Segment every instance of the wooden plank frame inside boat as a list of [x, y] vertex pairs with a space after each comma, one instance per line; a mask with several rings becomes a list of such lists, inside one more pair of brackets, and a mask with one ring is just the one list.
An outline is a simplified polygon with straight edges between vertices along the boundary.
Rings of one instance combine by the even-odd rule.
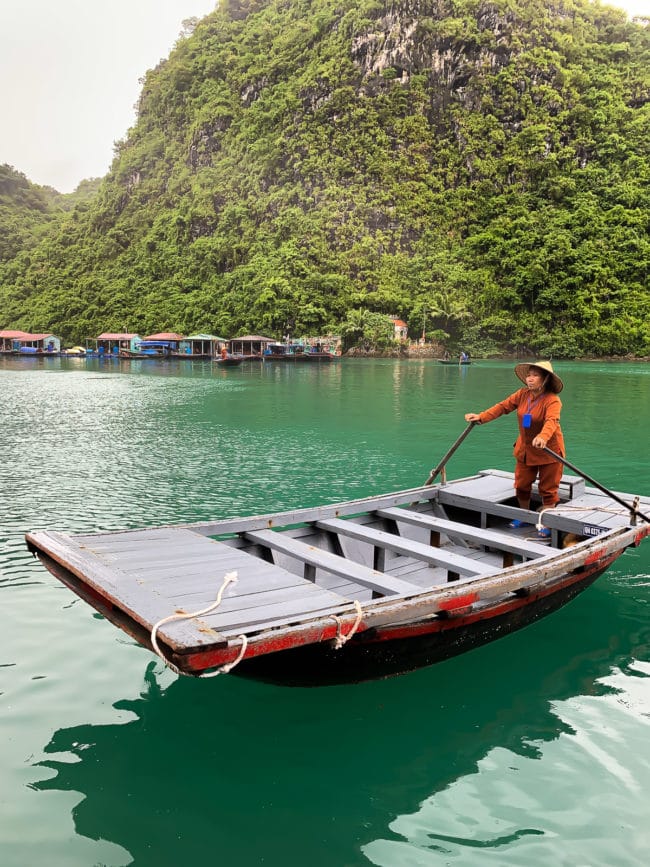
[[537, 517], [515, 505], [512, 473], [487, 469], [472, 477], [345, 503], [267, 515], [138, 530], [70, 536], [46, 530], [27, 534], [27, 544], [50, 572], [143, 646], [154, 650], [150, 634], [155, 625], [176, 613], [204, 612], [214, 599], [224, 575], [237, 571], [238, 582], [225, 591], [220, 605], [207, 613], [161, 623], [156, 639], [163, 657], [184, 674], [199, 675], [238, 662], [235, 673], [284, 683], [307, 684], [354, 681], [400, 673], [463, 652], [533, 622], [563, 605], [598, 577], [627, 547], [639, 544], [650, 531], [646, 523], [637, 526], [624, 509], [574, 476], [563, 477], [561, 506], [540, 516], [551, 532], [550, 544], [541, 544], [532, 525], [521, 530], [510, 528], [511, 519], [535, 521]]

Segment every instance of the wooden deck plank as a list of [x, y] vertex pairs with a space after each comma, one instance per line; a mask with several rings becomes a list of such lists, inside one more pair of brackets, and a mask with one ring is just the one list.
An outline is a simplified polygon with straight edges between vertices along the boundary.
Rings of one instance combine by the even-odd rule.
[[501, 532], [478, 528], [413, 511], [405, 508], [391, 508], [379, 510], [376, 514], [401, 522], [438, 531], [452, 538], [458, 537], [471, 540], [480, 544], [485, 545], [521, 555], [530, 559], [549, 555], [549, 550], [546, 546], [533, 542], [525, 541]]
[[132, 573], [138, 583], [154, 592], [168, 593], [177, 589], [182, 592], [193, 593], [198, 592], [207, 587], [219, 587], [226, 572], [238, 571], [237, 586], [239, 596], [258, 592], [268, 589], [272, 590], [300, 586], [305, 579], [281, 567], [277, 568], [272, 564], [262, 561], [254, 562], [258, 559], [250, 556], [250, 560], [239, 559], [231, 563], [232, 568], [219, 572], [191, 571], [180, 576], [174, 570], [166, 573], [162, 570], [154, 575], [148, 574], [142, 577], [137, 570]]
[[420, 592], [421, 588], [398, 579], [386, 573], [379, 572], [322, 549], [304, 543], [272, 530], [259, 530], [245, 533], [247, 538], [280, 552], [295, 557], [299, 560], [377, 591], [384, 594], [406, 594]]
[[378, 547], [386, 548], [404, 556], [409, 557], [437, 566], [442, 566], [464, 575], [476, 575], [485, 571], [469, 558], [380, 530], [370, 528], [365, 525], [359, 524], [351, 520], [329, 519], [325, 521], [319, 521], [317, 525], [322, 529], [350, 536]]
[[123, 550], [139, 550], [144, 542], [154, 544], [164, 544], [177, 539], [179, 535], [178, 527], [170, 527], [154, 528], [143, 530], [123, 531], [80, 535], [75, 533], [71, 537], [79, 547], [90, 547], [94, 550], [118, 551]]
[[[316, 599], [323, 603], [336, 605], [344, 601], [350, 601], [339, 594], [303, 579], [299, 583], [281, 587], [270, 588], [251, 593], [241, 592], [238, 581], [229, 585], [221, 600], [218, 611], [232, 611], [238, 609], [244, 610], [248, 608], [261, 607], [268, 603], [277, 604], [289, 599], [302, 599], [307, 601]], [[213, 588], [195, 588], [193, 592], [188, 592], [172, 589], [167, 598], [175, 602], [183, 600], [186, 605], [197, 609], [208, 606], [216, 597], [219, 587]]]
[[335, 604], [328, 602], [320, 605], [315, 597], [308, 605], [304, 599], [287, 599], [276, 604], [268, 603], [258, 607], [222, 612], [219, 607], [214, 613], [200, 618], [206, 625], [220, 634], [225, 631], [238, 629], [243, 630], [255, 631], [261, 628], [268, 628], [269, 621], [279, 621], [283, 623], [304, 621], [312, 618], [342, 611], [350, 611], [353, 602], [341, 599]]
[[440, 493], [449, 492], [460, 495], [468, 494], [477, 499], [482, 499], [492, 502], [498, 502], [515, 497], [513, 481], [506, 476], [482, 475], [480, 477], [456, 481], [452, 481], [440, 486]]
[[621, 506], [609, 497], [603, 494], [588, 493], [567, 504], [567, 514], [579, 520], [589, 524], [608, 522], [613, 527], [620, 526], [629, 522], [629, 513]]

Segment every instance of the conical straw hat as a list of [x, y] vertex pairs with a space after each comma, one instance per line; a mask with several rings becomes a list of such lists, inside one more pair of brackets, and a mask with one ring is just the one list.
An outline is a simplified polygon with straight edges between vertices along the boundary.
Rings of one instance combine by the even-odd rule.
[[528, 372], [531, 367], [537, 368], [549, 375], [546, 385], [548, 389], [556, 394], [560, 393], [564, 386], [562, 380], [554, 371], [550, 361], [537, 361], [533, 362], [518, 363], [515, 367], [515, 373], [520, 380], [525, 383]]

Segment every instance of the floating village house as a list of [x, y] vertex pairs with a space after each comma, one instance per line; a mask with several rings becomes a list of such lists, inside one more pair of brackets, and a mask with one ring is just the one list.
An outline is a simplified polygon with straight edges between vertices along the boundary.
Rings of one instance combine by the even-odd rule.
[[17, 330], [13, 331], [0, 331], [0, 345], [3, 352], [17, 353], [28, 355], [59, 354], [61, 349], [61, 342], [60, 338], [48, 332], [36, 334]]
[[218, 354], [223, 346], [227, 346], [228, 342], [225, 338], [208, 334], [195, 334], [186, 337], [181, 340], [179, 346], [180, 353], [189, 357], [198, 358], [212, 358]]
[[100, 354], [118, 354], [120, 350], [136, 351], [141, 339], [138, 334], [125, 332], [117, 333], [104, 332], [96, 338], [97, 345], [97, 349]]
[[180, 344], [184, 339], [182, 335], [172, 332], [161, 332], [144, 337], [137, 348], [141, 350], [155, 348], [162, 351], [167, 355], [178, 354]]
[[234, 338], [229, 341], [229, 350], [232, 354], [255, 358], [261, 358], [264, 352], [269, 346], [275, 342], [272, 338], [256, 335], [247, 335]]
[[18, 352], [20, 347], [20, 339], [25, 338], [30, 336], [25, 332], [20, 330], [0, 330], [0, 352], [7, 353]]

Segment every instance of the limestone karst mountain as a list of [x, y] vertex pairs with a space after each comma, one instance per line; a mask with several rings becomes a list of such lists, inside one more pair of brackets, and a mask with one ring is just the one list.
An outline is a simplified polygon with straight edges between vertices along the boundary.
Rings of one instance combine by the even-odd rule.
[[648, 178], [650, 33], [643, 23], [630, 23], [622, 12], [584, 0], [231, 0], [184, 33], [170, 56], [143, 81], [136, 125], [116, 147], [114, 162], [96, 197], [65, 216], [57, 231], [0, 267], [0, 327], [28, 327], [36, 319], [73, 340], [128, 324], [141, 333], [162, 329], [277, 333], [320, 332], [359, 309], [398, 314], [417, 332], [425, 325], [451, 333], [475, 351], [523, 346], [555, 355], [650, 353]]

